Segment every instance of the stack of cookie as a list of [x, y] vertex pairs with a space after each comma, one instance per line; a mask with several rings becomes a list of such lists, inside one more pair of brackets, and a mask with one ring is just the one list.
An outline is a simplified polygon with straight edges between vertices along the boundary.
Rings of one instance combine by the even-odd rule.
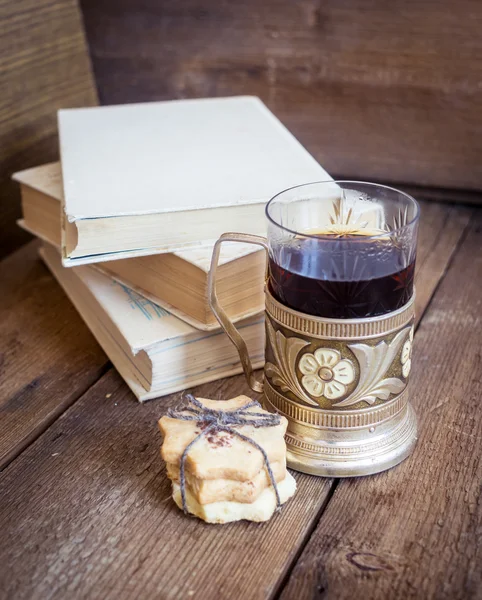
[[[268, 413], [246, 396], [239, 396], [230, 400], [222, 401], [191, 398], [188, 405], [161, 418], [158, 425], [164, 437], [161, 454], [166, 463], [167, 473], [172, 482], [173, 499], [180, 508], [210, 523], [225, 523], [238, 520], [265, 521], [271, 517], [279, 504], [285, 503], [296, 491], [296, 482], [286, 469], [286, 447], [284, 439], [287, 423], [284, 417]], [[184, 458], [183, 476], [181, 470], [183, 454]]]

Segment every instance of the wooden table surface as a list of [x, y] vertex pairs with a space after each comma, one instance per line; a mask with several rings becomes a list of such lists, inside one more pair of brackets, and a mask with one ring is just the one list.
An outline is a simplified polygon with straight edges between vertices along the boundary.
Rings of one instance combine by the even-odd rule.
[[[140, 405], [114, 369], [53, 278], [38, 258], [34, 241], [0, 262], [0, 459], [3, 470], [0, 474], [0, 594], [2, 599], [73, 598], [117, 599], [212, 598], [441, 598], [454, 599], [481, 598], [481, 475], [482, 433], [480, 402], [482, 383], [482, 209], [423, 202], [417, 277], [418, 324], [411, 391], [420, 426], [419, 443], [412, 457], [388, 472], [366, 478], [334, 480], [294, 473], [299, 488], [295, 497], [268, 524], [237, 523], [216, 527], [182, 515], [170, 498], [170, 486], [159, 454], [160, 438], [156, 421], [181, 398], [181, 393]], [[193, 389], [194, 394], [225, 399], [249, 391], [242, 375]]]

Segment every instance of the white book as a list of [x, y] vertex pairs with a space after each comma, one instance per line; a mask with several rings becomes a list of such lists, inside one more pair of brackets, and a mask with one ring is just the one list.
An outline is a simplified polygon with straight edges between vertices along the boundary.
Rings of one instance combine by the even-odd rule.
[[[219, 325], [210, 309], [207, 294], [207, 281], [212, 252], [212, 246], [182, 251], [96, 263], [92, 266], [136, 291], [199, 329], [207, 330], [218, 329]], [[219, 264], [217, 288], [219, 298], [233, 323], [263, 311], [264, 307], [265, 252], [253, 244], [224, 243]], [[61, 172], [60, 163], [50, 163], [13, 174], [13, 178], [20, 183], [21, 189], [23, 220], [19, 221], [20, 226], [47, 242], [60, 248], [61, 242], [61, 217], [60, 204], [62, 197]]]
[[332, 179], [326, 172], [257, 97], [241, 97], [173, 101], [115, 106], [60, 110], [58, 116], [64, 194], [63, 211], [63, 261], [66, 266], [77, 264], [174, 251], [211, 243], [227, 230], [263, 234], [267, 228], [263, 209], [270, 198], [284, 189], [311, 181]]
[[[204, 383], [243, 372], [235, 347], [224, 332], [202, 332], [187, 324], [133, 291], [88, 266], [66, 269], [62, 267], [59, 252], [52, 246], [45, 244], [40, 254], [116, 368], [140, 401], [162, 396]], [[237, 324], [247, 343], [255, 368], [261, 368], [264, 363], [264, 315], [259, 315]]]

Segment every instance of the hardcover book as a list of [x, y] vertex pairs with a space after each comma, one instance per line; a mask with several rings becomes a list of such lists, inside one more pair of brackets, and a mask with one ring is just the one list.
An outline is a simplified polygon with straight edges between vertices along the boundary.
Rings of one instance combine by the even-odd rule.
[[331, 179], [327, 173], [257, 97], [236, 97], [170, 101], [114, 106], [59, 110], [58, 119], [64, 193], [62, 213], [62, 257], [65, 266], [167, 252], [201, 246], [214, 241], [225, 231], [235, 231], [260, 234], [265, 232], [264, 206], [273, 195], [291, 186], [312, 181]]
[[[199, 329], [210, 330], [218, 328], [218, 324], [209, 306], [207, 295], [207, 280], [213, 246], [207, 246], [178, 252], [96, 263], [92, 266], [134, 290]], [[217, 291], [222, 304], [233, 321], [238, 321], [261, 312], [264, 308], [264, 294], [265, 252], [250, 244], [228, 243], [222, 245], [220, 266], [218, 270]], [[13, 176], [21, 185], [23, 221], [18, 222], [21, 226], [45, 241], [60, 248], [61, 241], [60, 226], [61, 217], [60, 204], [62, 193], [60, 163], [52, 163], [17, 173]]]
[[[89, 266], [67, 269], [62, 266], [59, 251], [46, 243], [40, 250], [41, 256], [72, 302], [116, 368], [139, 400], [143, 401], [243, 372], [236, 349], [223, 331], [206, 333], [197, 330], [141, 296]], [[264, 364], [264, 317], [262, 314], [244, 321], [238, 325], [246, 341], [256, 369]]]

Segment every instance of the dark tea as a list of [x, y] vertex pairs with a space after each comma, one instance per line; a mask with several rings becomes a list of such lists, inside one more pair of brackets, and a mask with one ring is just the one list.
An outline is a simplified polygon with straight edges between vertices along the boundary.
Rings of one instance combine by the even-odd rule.
[[344, 236], [322, 234], [318, 236], [296, 238], [277, 248], [276, 256], [269, 259], [269, 286], [274, 297], [289, 308], [311, 315], [330, 318], [366, 318], [385, 314], [398, 309], [408, 302], [413, 293], [415, 257], [407, 264], [407, 259], [401, 247], [388, 236], [373, 239], [362, 235]]

